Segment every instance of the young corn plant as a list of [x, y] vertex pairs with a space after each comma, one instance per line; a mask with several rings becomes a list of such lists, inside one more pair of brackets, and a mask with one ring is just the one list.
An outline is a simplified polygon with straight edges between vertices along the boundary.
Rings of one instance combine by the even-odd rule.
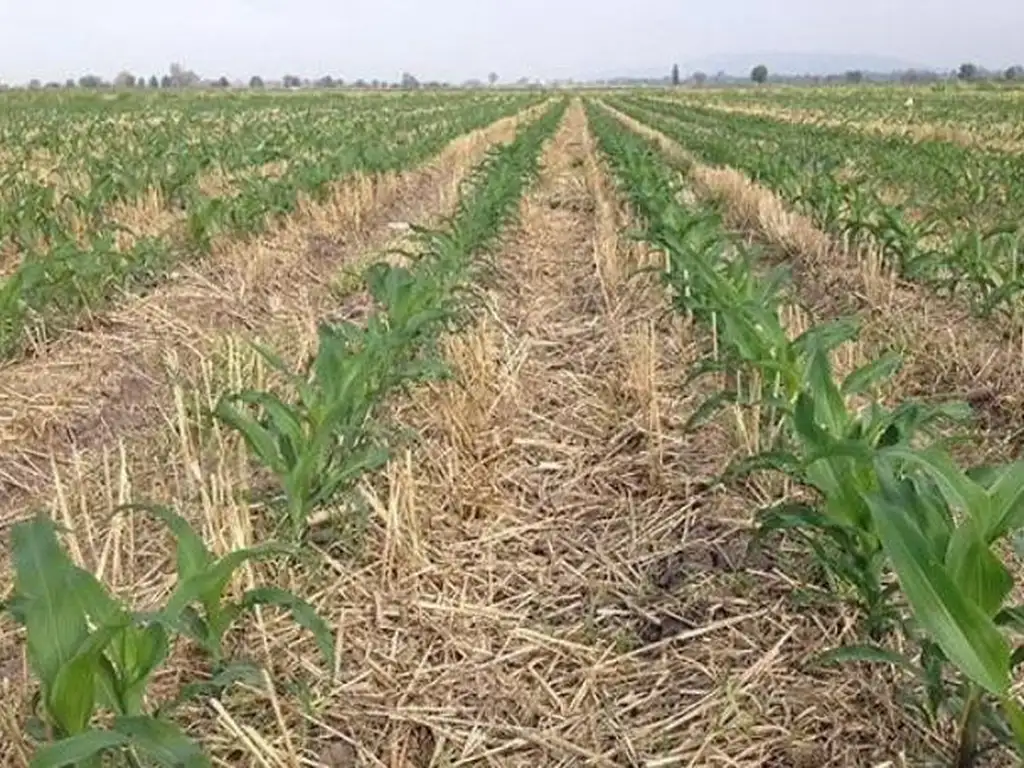
[[381, 396], [383, 350], [372, 345], [364, 330], [352, 324], [337, 327], [324, 324], [319, 327], [319, 348], [308, 369], [295, 373], [270, 349], [256, 348], [269, 365], [284, 376], [298, 396], [294, 403], [270, 392], [251, 390], [223, 397], [213, 411], [220, 420], [240, 432], [253, 454], [279, 479], [285, 497], [286, 519], [296, 540], [304, 534], [308, 518], [315, 509], [332, 501], [338, 493], [350, 489], [362, 474], [384, 465], [389, 455], [370, 418]]
[[[951, 708], [959, 720], [958, 768], [975, 765], [980, 753], [980, 729], [986, 725], [998, 739], [1011, 743], [1024, 758], [1024, 710], [1012, 688], [1014, 671], [1024, 658], [1024, 608], [1011, 603], [1013, 577], [1003, 558], [1008, 545], [1024, 527], [1024, 462], [962, 470], [945, 452], [935, 446], [920, 450], [902, 444], [885, 449], [874, 460], [879, 488], [862, 495], [912, 614], [905, 633], [919, 644], [919, 657], [901, 656], [870, 646], [863, 649], [863, 658], [895, 663], [914, 672], [925, 684], [932, 713]], [[947, 674], [951, 668], [958, 674], [952, 680]]]
[[276, 543], [235, 550], [217, 559], [185, 519], [167, 507], [138, 507], [152, 514], [165, 524], [174, 537], [176, 545], [177, 583], [166, 604], [152, 616], [157, 621], [196, 643], [210, 658], [215, 676], [231, 678], [233, 672], [224, 651], [225, 636], [235, 622], [258, 606], [273, 606], [288, 610], [296, 622], [313, 635], [325, 663], [330, 669], [334, 660], [334, 645], [333, 636], [328, 626], [307, 603], [288, 591], [271, 587], [259, 587], [246, 591], [237, 602], [227, 599], [227, 590], [236, 571], [245, 563], [289, 553], [289, 549]]
[[[25, 628], [29, 665], [41, 684], [37, 704], [42, 716], [35, 730], [37, 737], [49, 743], [38, 750], [32, 762], [33, 768], [46, 768], [69, 765], [101, 766], [105, 755], [133, 766], [146, 759], [161, 765], [210, 765], [200, 749], [176, 724], [145, 712], [145, 694], [152, 675], [170, 653], [170, 635], [164, 623], [135, 615], [114, 598], [93, 575], [73, 564], [61, 547], [54, 524], [43, 517], [14, 525], [11, 542], [15, 569], [14, 596], [7, 602], [6, 611]], [[101, 709], [114, 713], [110, 727], [103, 729], [91, 725]]]
[[[247, 561], [281, 553], [281, 546], [268, 546], [239, 550], [217, 559], [183, 518], [165, 507], [143, 507], [165, 523], [176, 537], [178, 582], [165, 606], [153, 613], [135, 613], [110, 594], [92, 574], [74, 564], [61, 546], [54, 523], [43, 516], [14, 525], [11, 541], [15, 568], [15, 588], [5, 610], [25, 628], [29, 664], [40, 682], [39, 705], [42, 716], [32, 730], [46, 745], [39, 749], [31, 764], [35, 767], [74, 765], [101, 766], [105, 756], [134, 766], [145, 760], [169, 766], [210, 764], [199, 747], [164, 715], [176, 706], [200, 694], [213, 695], [237, 681], [260, 682], [252, 664], [228, 661], [223, 652], [224, 635], [234, 622], [260, 604], [288, 609], [298, 623], [313, 634], [328, 668], [333, 668], [334, 648], [332, 632], [309, 605], [291, 593], [277, 588], [254, 588], [234, 602], [226, 600], [226, 590], [236, 570]], [[166, 660], [177, 637], [191, 639], [210, 657], [213, 673], [209, 679], [185, 685], [176, 700], [147, 709], [148, 687], [153, 675]], [[92, 725], [101, 712], [113, 713], [111, 724], [106, 730]]]
[[[785, 473], [800, 486], [813, 492], [813, 501], [785, 501], [762, 510], [756, 541], [778, 531], [787, 531], [806, 544], [831, 581], [831, 592], [842, 597], [852, 588], [852, 602], [862, 615], [865, 635], [880, 642], [898, 627], [899, 611], [893, 600], [896, 591], [888, 576], [887, 560], [864, 496], [879, 487], [871, 458], [879, 452], [893, 446], [908, 445], [920, 436], [929, 435], [940, 422], [964, 418], [963, 409], [956, 405], [940, 406], [906, 403], [889, 410], [873, 399], [873, 390], [896, 372], [902, 361], [895, 355], [887, 355], [852, 372], [840, 383], [835, 380], [830, 361], [828, 339], [819, 336], [808, 339], [808, 362], [802, 386], [793, 408], [783, 412], [789, 427], [784, 449], [764, 453], [732, 468], [732, 472], [741, 473], [755, 469], [769, 469]], [[867, 404], [858, 409], [850, 405], [857, 398], [867, 398]]]

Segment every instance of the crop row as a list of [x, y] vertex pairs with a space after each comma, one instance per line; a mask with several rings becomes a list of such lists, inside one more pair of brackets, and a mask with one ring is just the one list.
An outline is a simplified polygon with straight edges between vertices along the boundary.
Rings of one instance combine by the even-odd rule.
[[933, 89], [889, 87], [865, 88], [797, 88], [735, 89], [688, 94], [680, 99], [691, 105], [741, 107], [755, 110], [763, 107], [797, 113], [826, 116], [843, 122], [869, 124], [879, 121], [910, 126], [940, 126], [995, 140], [1024, 141], [1024, 127], [1020, 122], [1021, 100], [1019, 91], [965, 89], [961, 88]]
[[1024, 463], [963, 468], [951, 456], [938, 432], [968, 417], [965, 406], [901, 402], [888, 407], [878, 396], [879, 387], [899, 369], [900, 357], [889, 353], [839, 379], [831, 361], [836, 348], [857, 338], [858, 326], [852, 317], [814, 326], [793, 339], [783, 321], [788, 282], [781, 268], [768, 273], [741, 241], [727, 234], [714, 210], [681, 205], [679, 178], [646, 140], [632, 133], [600, 106], [588, 106], [592, 127], [621, 187], [644, 224], [644, 237], [668, 256], [664, 278], [676, 309], [715, 336], [694, 376], [714, 376], [721, 386], [690, 419], [693, 425], [727, 408], [759, 438], [747, 443], [750, 455], [728, 467], [723, 480], [761, 470], [786, 476], [793, 491], [757, 514], [757, 538], [784, 535], [800, 543], [829, 577], [824, 585], [837, 600], [857, 607], [862, 642], [828, 651], [819, 662], [884, 662], [907, 675], [910, 702], [931, 726], [948, 718], [959, 724], [957, 766], [974, 765], [988, 737], [1017, 748], [1024, 748], [1024, 712], [1011, 688], [1015, 669], [1024, 656], [1022, 609], [1012, 603], [1013, 580], [1005, 547], [1024, 527]]
[[[374, 173], [408, 168], [432, 155], [456, 137], [535, 103], [536, 98], [512, 96], [500, 98], [453, 100], [447, 109], [419, 111], [427, 102], [365, 98], [333, 101], [320, 108], [283, 98], [279, 107], [233, 113], [230, 120], [246, 124], [245, 132], [222, 139], [206, 136], [202, 122], [191, 124], [187, 112], [154, 128], [142, 115], [133, 125], [134, 151], [97, 160], [83, 189], [61, 194], [59, 185], [40, 183], [17, 173], [5, 207], [0, 207], [0, 233], [7, 234], [7, 246], [17, 263], [0, 287], [0, 355], [11, 356], [22, 349], [30, 337], [44, 338], [130, 287], [155, 282], [180, 259], [206, 251], [217, 235], [246, 236], [260, 231], [272, 219], [292, 212], [302, 196], [319, 199], [330, 193], [331, 183], [355, 171]], [[174, 215], [168, 229], [152, 231], [151, 210], [129, 223], [109, 214], [111, 202], [139, 198], [153, 190], [160, 204]], [[205, 194], [201, 182], [203, 172], [218, 163], [253, 169], [283, 158], [283, 171], [271, 174], [240, 174], [229, 192]]]
[[1024, 289], [1024, 230], [1020, 223], [1024, 209], [1024, 158], [972, 150], [941, 142], [915, 143], [903, 138], [870, 137], [839, 129], [781, 123], [757, 116], [728, 114], [694, 107], [681, 107], [653, 99], [615, 99], [615, 107], [668, 135], [705, 162], [741, 169], [807, 215], [820, 227], [840, 237], [852, 246], [867, 245], [877, 249], [903, 276], [931, 284], [942, 293], [962, 293], [981, 316], [999, 311], [1017, 319], [1021, 310], [1019, 298]]
[[[540, 147], [559, 123], [566, 107], [562, 100], [520, 131], [514, 142], [493, 152], [468, 180], [456, 216], [439, 231], [421, 231], [421, 254], [402, 267], [384, 261], [367, 268], [364, 278], [375, 308], [366, 321], [320, 326], [318, 352], [307, 368], [294, 373], [270, 350], [261, 350], [268, 362], [286, 376], [287, 392], [250, 391], [223, 396], [213, 415], [239, 431], [255, 457], [280, 481], [280, 494], [268, 504], [279, 511], [289, 544], [273, 542], [215, 557], [182, 516], [164, 507], [139, 507], [165, 523], [177, 545], [177, 582], [162, 608], [140, 614], [114, 596], [91, 573], [72, 563], [61, 545], [55, 525], [43, 516], [14, 526], [12, 534], [16, 589], [6, 611], [25, 628], [29, 664], [40, 683], [40, 719], [29, 730], [41, 744], [32, 761], [34, 768], [112, 764], [211, 765], [199, 746], [168, 717], [181, 703], [197, 696], [218, 696], [238, 681], [262, 687], [262, 670], [246, 660], [234, 658], [227, 643], [228, 631], [241, 617], [261, 604], [288, 609], [299, 624], [311, 631], [328, 668], [334, 669], [333, 632], [308, 603], [277, 587], [255, 587], [232, 601], [229, 586], [234, 572], [247, 561], [294, 555], [314, 508], [345, 509], [338, 501], [353, 493], [360, 477], [387, 461], [388, 447], [382, 405], [407, 386], [445, 374], [436, 344], [442, 334], [456, 329], [471, 304], [470, 283], [479, 276], [477, 256], [492, 244], [515, 213], [524, 187], [538, 172]], [[182, 686], [176, 698], [155, 707], [151, 682], [178, 643], [189, 643], [208, 659], [210, 674]]]

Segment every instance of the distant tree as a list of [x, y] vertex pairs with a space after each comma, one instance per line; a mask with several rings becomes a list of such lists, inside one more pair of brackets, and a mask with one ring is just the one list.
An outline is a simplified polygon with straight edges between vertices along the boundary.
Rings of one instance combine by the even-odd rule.
[[758, 84], [762, 84], [766, 82], [768, 77], [768, 69], [764, 64], [755, 66], [751, 73], [751, 80]]
[[286, 74], [282, 79], [282, 83], [285, 88], [297, 88], [301, 86], [302, 82], [300, 77], [294, 75]]
[[65, 82], [64, 87], [70, 89], [75, 88], [77, 84], [75, 80], [69, 77]]
[[864, 73], [859, 70], [849, 70], [844, 74], [845, 81], [850, 84], [859, 84], [863, 82], [864, 78]]
[[135, 82], [135, 87], [142, 89], [145, 89], [147, 86], [147, 79], [143, 76], [139, 76]]
[[497, 73], [491, 72], [488, 76], [488, 81], [489, 85], [493, 87], [498, 81], [499, 77]]
[[693, 79], [694, 83], [698, 86], [703, 86], [708, 78], [707, 74], [701, 71], [698, 71], [693, 74]]
[[360, 78], [353, 83], [354, 87], [358, 89], [364, 89], [367, 87], [367, 83], [364, 79]]
[[1008, 68], [1004, 73], [1004, 79], [1010, 81], [1024, 79], [1024, 66], [1019, 65], [1015, 65]]
[[253, 75], [250, 79], [249, 84], [249, 89], [260, 89], [264, 88], [264, 82], [261, 77], [257, 75]]
[[160, 81], [156, 75], [152, 75], [149, 79], [149, 89], [156, 89], [160, 87]]
[[160, 87], [164, 89], [169, 89], [174, 87], [174, 81], [170, 75], [164, 75], [160, 80]]
[[113, 83], [115, 87], [122, 88], [131, 88], [135, 86], [136, 80], [135, 76], [131, 73], [126, 71], [121, 71], [115, 78]]
[[335, 87], [335, 82], [332, 76], [327, 75], [320, 78], [316, 81], [316, 85], [318, 88], [329, 89]]
[[674, 86], [678, 86], [680, 83], [680, 70], [678, 64], [674, 64], [671, 71], [671, 84]]
[[171, 63], [169, 71], [171, 86], [176, 87], [191, 87], [201, 83], [201, 78], [194, 71], [185, 69], [180, 63]]
[[410, 73], [406, 72], [403, 72], [401, 78], [401, 88], [406, 89], [416, 89], [420, 87], [420, 84], [417, 78]]
[[960, 80], [971, 81], [978, 79], [979, 73], [979, 69], [977, 65], [971, 62], [967, 62], [960, 65], [957, 76]]
[[79, 86], [83, 88], [99, 88], [103, 86], [103, 80], [98, 76], [90, 74], [89, 75], [85, 75], [79, 78]]
[[59, 82], [55, 81], [48, 81], [44, 87], [51, 90], [55, 89], [59, 89], [61, 86]]
[[215, 81], [214, 80], [213, 86], [220, 88], [227, 88], [231, 85], [229, 80], [226, 76], [222, 76]]

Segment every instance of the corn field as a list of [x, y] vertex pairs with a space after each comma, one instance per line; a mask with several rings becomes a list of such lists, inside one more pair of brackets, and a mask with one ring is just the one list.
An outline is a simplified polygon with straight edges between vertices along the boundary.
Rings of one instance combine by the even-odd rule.
[[1016, 765], [1024, 754], [1023, 461], [1024, 142], [1015, 90], [870, 88], [697, 90], [507, 91], [348, 93], [0, 93], [0, 534], [0, 689], [0, 761], [5, 765], [513, 766]]

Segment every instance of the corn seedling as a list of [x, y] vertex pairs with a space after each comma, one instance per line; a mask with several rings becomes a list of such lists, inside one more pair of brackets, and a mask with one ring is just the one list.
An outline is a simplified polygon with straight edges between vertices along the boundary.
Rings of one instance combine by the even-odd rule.
[[[146, 688], [153, 673], [167, 658], [170, 646], [169, 632], [162, 623], [130, 613], [90, 573], [74, 565], [60, 546], [54, 524], [41, 518], [15, 525], [11, 538], [16, 578], [13, 598], [7, 603], [7, 610], [25, 629], [29, 665], [40, 682], [39, 707], [43, 716], [36, 734], [51, 743], [39, 749], [31, 764], [36, 768], [70, 765], [100, 766], [104, 755], [119, 755], [130, 765], [138, 765], [143, 757], [164, 765], [205, 765], [209, 764], [196, 744], [171, 722], [144, 713]], [[93, 718], [101, 709], [115, 714], [110, 729], [93, 728]]]
[[318, 351], [307, 371], [294, 373], [274, 352], [258, 346], [258, 351], [271, 366], [285, 377], [298, 395], [293, 403], [269, 392], [251, 390], [222, 398], [215, 407], [214, 415], [241, 434], [252, 452], [279, 479], [285, 498], [287, 520], [294, 538], [300, 537], [313, 510], [332, 501], [338, 493], [351, 489], [362, 474], [385, 464], [388, 454], [370, 420], [385, 383], [378, 367], [386, 351], [372, 345], [367, 333], [353, 324], [337, 327], [320, 325]]
[[[225, 594], [234, 573], [245, 562], [282, 553], [281, 546], [267, 546], [235, 551], [217, 559], [183, 518], [167, 508], [139, 506], [166, 523], [177, 541], [177, 585], [164, 606], [153, 613], [134, 613], [122, 604], [90, 573], [72, 563], [59, 542], [55, 525], [44, 517], [16, 524], [11, 535], [15, 564], [15, 589], [5, 608], [25, 629], [29, 663], [40, 682], [39, 706], [43, 716], [35, 733], [50, 744], [39, 749], [32, 766], [101, 765], [103, 755], [120, 756], [130, 765], [138, 765], [140, 757], [164, 765], [208, 765], [200, 748], [163, 715], [179, 704], [198, 695], [215, 695], [234, 682], [259, 680], [251, 664], [227, 661], [223, 651], [223, 636], [236, 620], [260, 604], [288, 609], [297, 622], [313, 634], [328, 668], [333, 668], [334, 646], [332, 633], [309, 605], [287, 591], [275, 588], [256, 588], [244, 593], [238, 601], [228, 601]], [[147, 712], [147, 691], [154, 672], [164, 663], [177, 636], [193, 640], [209, 657], [214, 668], [210, 679], [186, 684], [177, 699]], [[109, 729], [98, 729], [91, 725], [101, 710], [114, 714]]]
[[[960, 724], [957, 766], [973, 766], [979, 754], [979, 728], [984, 724], [1024, 754], [1024, 711], [1011, 689], [1014, 670], [1024, 658], [1022, 610], [1008, 603], [1013, 584], [1012, 574], [1000, 557], [999, 548], [1024, 528], [1024, 463], [977, 468], [965, 473], [939, 448], [918, 449], [893, 445], [874, 458], [879, 488], [862, 495], [913, 615], [907, 633], [921, 648], [919, 660], [908, 657], [895, 659], [901, 666], [913, 670], [926, 684], [933, 713], [945, 705], [955, 708]], [[848, 650], [848, 658], [891, 659], [892, 655], [872, 647]], [[961, 678], [947, 683], [944, 671], [951, 665]], [[996, 707], [1003, 717], [995, 718]]]

